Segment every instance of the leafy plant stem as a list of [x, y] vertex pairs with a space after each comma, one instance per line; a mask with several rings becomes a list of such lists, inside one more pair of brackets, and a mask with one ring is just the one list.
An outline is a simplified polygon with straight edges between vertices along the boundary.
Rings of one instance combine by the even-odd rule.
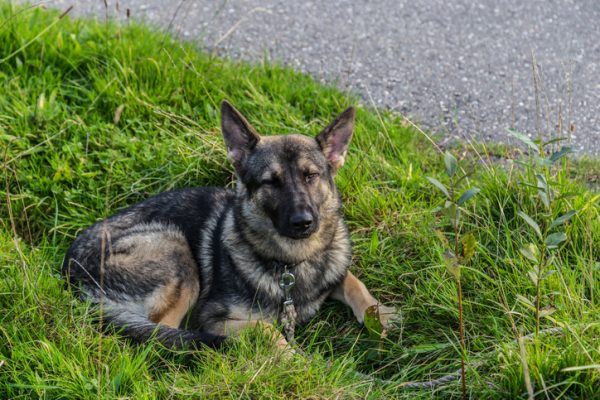
[[[461, 387], [463, 399], [467, 399], [466, 376], [465, 360], [466, 350], [464, 330], [463, 310], [462, 293], [462, 287], [460, 274], [456, 277], [457, 293], [457, 298], [459, 310], [459, 336], [461, 355]], [[459, 211], [457, 207], [455, 216], [452, 221], [452, 223], [454, 234], [454, 254], [459, 254], [460, 233], [459, 218]], [[455, 188], [455, 184], [454, 177], [450, 177], [450, 193], [452, 201], [456, 203]]]

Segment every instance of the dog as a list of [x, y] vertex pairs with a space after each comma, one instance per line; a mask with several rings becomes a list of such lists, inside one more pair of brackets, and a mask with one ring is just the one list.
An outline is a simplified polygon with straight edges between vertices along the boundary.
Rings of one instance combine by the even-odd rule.
[[[236, 188], [192, 188], [166, 192], [152, 197], [86, 229], [76, 238], [66, 254], [62, 270], [66, 279], [82, 298], [102, 307], [104, 318], [132, 340], [144, 343], [154, 337], [167, 347], [218, 346], [228, 337], [247, 327], [258, 326], [277, 333], [274, 325], [281, 321], [284, 304], [294, 303], [294, 323], [304, 323], [312, 317], [328, 297], [349, 305], [361, 325], [367, 308], [379, 305], [363, 283], [350, 272], [351, 248], [349, 233], [341, 214], [341, 200], [333, 178], [344, 162], [354, 127], [355, 109], [351, 107], [344, 111], [315, 138], [299, 134], [260, 136], [243, 115], [225, 100], [221, 108], [221, 126], [229, 160], [233, 165], [237, 178]], [[392, 315], [393, 308], [379, 306], [380, 319], [385, 326]], [[288, 344], [281, 334], [275, 333], [277, 346], [284, 347]], [[282, 286], [282, 279], [290, 281]]]

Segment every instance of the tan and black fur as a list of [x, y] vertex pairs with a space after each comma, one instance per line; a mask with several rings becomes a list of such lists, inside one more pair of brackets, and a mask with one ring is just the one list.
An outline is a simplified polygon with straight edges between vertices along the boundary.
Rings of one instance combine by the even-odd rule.
[[[351, 260], [351, 249], [348, 231], [340, 213], [341, 202], [334, 181], [335, 172], [342, 166], [353, 131], [354, 108], [347, 109], [315, 138], [302, 135], [260, 136], [239, 112], [227, 102], [223, 102], [221, 120], [228, 156], [235, 168], [238, 179], [236, 190], [217, 188], [191, 188], [159, 194], [87, 229], [76, 238], [65, 257], [63, 272], [70, 283], [78, 287], [82, 296], [102, 305], [106, 317], [132, 339], [142, 341], [155, 337], [167, 346], [174, 347], [198, 344], [217, 345], [227, 336], [236, 334], [242, 328], [259, 325], [270, 329], [279, 318], [285, 296], [278, 282], [285, 267], [296, 276], [296, 283], [291, 292], [300, 324], [311, 318], [327, 298], [333, 298], [349, 305], [361, 324], [366, 307], [377, 304], [363, 284], [348, 271]], [[381, 317], [386, 320], [390, 310], [384, 307]], [[279, 335], [278, 343], [285, 346], [285, 340]]]

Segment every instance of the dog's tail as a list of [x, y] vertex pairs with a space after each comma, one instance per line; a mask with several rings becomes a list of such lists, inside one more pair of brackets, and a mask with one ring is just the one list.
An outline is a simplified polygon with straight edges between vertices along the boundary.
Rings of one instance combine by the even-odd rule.
[[171, 349], [177, 350], [182, 349], [199, 348], [203, 346], [214, 348], [220, 347], [227, 337], [198, 331], [177, 329], [155, 323], [151, 321], [144, 316], [131, 311], [111, 307], [103, 310], [102, 319], [124, 336], [137, 343], [145, 343], [152, 339], [156, 340], [164, 346]]

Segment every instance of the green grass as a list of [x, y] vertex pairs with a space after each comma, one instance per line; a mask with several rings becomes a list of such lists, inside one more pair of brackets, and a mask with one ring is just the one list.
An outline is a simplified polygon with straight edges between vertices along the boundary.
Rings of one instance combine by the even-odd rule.
[[[225, 97], [241, 110], [261, 133], [316, 133], [346, 106], [358, 103], [357, 99], [288, 69], [269, 64], [246, 65], [219, 59], [140, 26], [121, 26], [59, 17], [57, 13], [0, 4], [0, 218], [0, 398], [339, 398], [460, 398], [459, 381], [429, 389], [407, 389], [404, 382], [429, 380], [457, 370], [460, 365], [456, 287], [442, 260], [439, 230], [451, 238], [448, 222], [436, 209], [444, 204], [443, 196], [424, 178], [430, 175], [446, 183], [443, 158], [420, 133], [406, 127], [400, 117], [359, 107], [355, 137], [348, 159], [337, 180], [345, 201], [344, 212], [352, 232], [355, 258], [352, 269], [381, 300], [398, 308], [398, 322], [381, 345], [371, 340], [342, 305], [328, 303], [312, 322], [298, 330], [298, 339], [307, 357], [280, 358], [259, 334], [249, 332], [225, 350], [171, 353], [154, 344], [136, 347], [113, 335], [100, 333], [89, 309], [65, 290], [59, 272], [64, 252], [79, 230], [125, 206], [159, 192], [177, 187], [232, 184], [233, 176], [220, 135], [218, 106]], [[528, 398], [522, 365], [526, 362], [536, 398], [598, 398], [600, 394], [600, 209], [597, 192], [598, 160], [563, 162], [551, 168], [507, 162], [495, 168], [482, 146], [472, 146], [458, 162], [470, 174], [468, 184], [482, 189], [462, 210], [462, 230], [474, 234], [478, 242], [475, 256], [462, 269], [467, 356], [467, 389], [472, 398]], [[522, 353], [515, 337], [535, 332], [536, 316], [527, 304], [537, 292], [527, 273], [533, 267], [519, 250], [537, 238], [517, 212], [523, 211], [545, 228], [555, 218], [573, 208], [579, 211], [563, 228], [568, 238], [557, 251], [549, 269], [556, 271], [541, 282], [541, 304], [557, 311], [542, 319], [539, 339], [526, 338]], [[542, 205], [533, 184], [536, 172], [546, 173], [557, 196], [549, 210]], [[547, 330], [558, 325], [560, 332]]]

